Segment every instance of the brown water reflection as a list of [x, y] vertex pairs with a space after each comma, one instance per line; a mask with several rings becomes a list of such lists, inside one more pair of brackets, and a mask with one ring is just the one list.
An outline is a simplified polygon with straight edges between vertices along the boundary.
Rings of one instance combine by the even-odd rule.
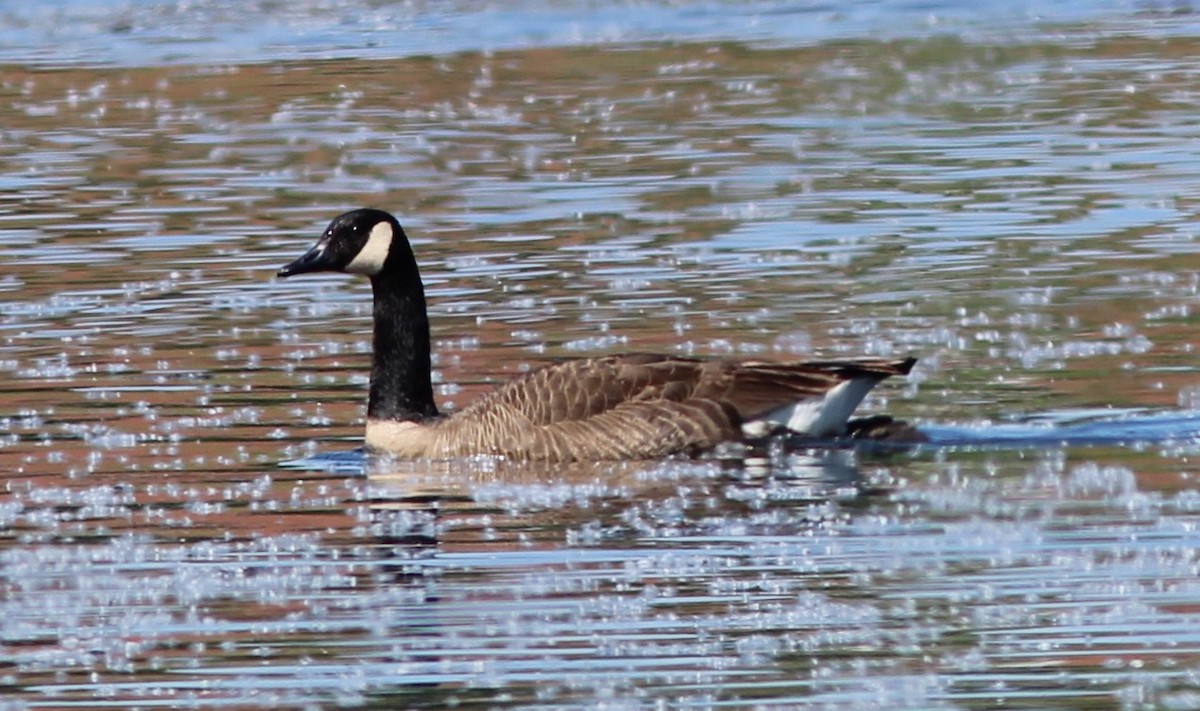
[[[1195, 42], [1183, 16], [1169, 39], [1139, 24], [1065, 27], [1004, 40], [985, 33], [763, 44], [696, 40], [467, 52], [429, 57], [276, 61], [138, 68], [0, 66], [0, 472], [0, 706], [380, 706], [778, 703], [843, 708], [1187, 708], [1196, 699], [1196, 535], [1195, 198], [1200, 166], [1191, 96]], [[881, 388], [866, 406], [921, 422], [934, 445], [907, 451], [773, 450], [722, 459], [547, 469], [482, 460], [434, 466], [364, 461], [352, 452], [361, 434], [370, 321], [366, 284], [336, 277], [286, 284], [270, 277], [338, 212], [365, 203], [397, 211], [410, 229], [430, 290], [440, 402], [453, 407], [542, 359], [640, 348], [695, 353], [921, 355], [913, 378]]]

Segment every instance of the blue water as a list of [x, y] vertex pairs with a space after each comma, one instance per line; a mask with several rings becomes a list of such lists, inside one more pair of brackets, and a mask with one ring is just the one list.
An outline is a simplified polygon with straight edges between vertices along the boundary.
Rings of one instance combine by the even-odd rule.
[[[1197, 16], [1186, 3], [914, 2], [259, 2], [10, 2], [0, 9], [0, 656], [0, 708], [573, 708], [1184, 709], [1200, 707], [1200, 496], [1195, 488], [1200, 392], [1195, 353], [1200, 152], [1196, 95]], [[911, 420], [928, 441], [893, 448], [795, 441], [693, 460], [526, 467], [485, 457], [449, 463], [397, 462], [360, 453], [370, 333], [370, 286], [353, 278], [273, 279], [338, 211], [370, 202], [398, 211], [413, 237], [432, 301], [438, 401], [449, 410], [543, 359], [631, 349], [770, 358], [916, 354], [914, 373], [881, 384], [861, 409]]]
[[1095, 32], [1104, 33], [1107, 23], [1123, 31], [1129, 18], [1139, 17], [1139, 33], [1165, 36], [1190, 34], [1199, 22], [1170, 3], [1116, 2], [931, 2], [923, 0], [889, 0], [845, 3], [624, 1], [601, 3], [580, 0], [550, 3], [516, 0], [494, 2], [380, 3], [357, 0], [333, 4], [319, 0], [292, 2], [189, 2], [182, 0], [54, 0], [47, 2], [11, 4], [0, 17], [0, 60], [50, 64], [145, 66], [355, 58], [377, 59], [564, 46], [693, 41], [731, 41], [763, 46], [805, 46], [833, 40], [907, 38], [944, 34], [983, 35], [1026, 42], [1042, 32], [1053, 34], [1058, 26], [1095, 23]]
[[1097, 410], [1088, 411], [1048, 412], [1022, 418], [1023, 422], [1005, 422], [957, 426], [929, 423], [920, 429], [931, 446], [980, 446], [1057, 447], [1091, 445], [1137, 445], [1168, 442], [1200, 444], [1200, 411], [1127, 411]]

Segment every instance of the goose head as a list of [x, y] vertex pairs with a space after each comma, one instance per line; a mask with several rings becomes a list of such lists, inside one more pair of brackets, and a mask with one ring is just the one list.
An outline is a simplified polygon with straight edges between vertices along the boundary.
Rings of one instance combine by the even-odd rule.
[[414, 261], [408, 241], [395, 217], [382, 210], [363, 208], [344, 213], [332, 220], [315, 245], [304, 254], [278, 271], [278, 276], [283, 277], [316, 272], [338, 272], [364, 275], [375, 277], [391, 268], [399, 260]]

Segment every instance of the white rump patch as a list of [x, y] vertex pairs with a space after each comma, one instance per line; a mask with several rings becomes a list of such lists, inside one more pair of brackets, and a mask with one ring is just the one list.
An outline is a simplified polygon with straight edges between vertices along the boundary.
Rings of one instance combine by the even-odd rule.
[[379, 273], [382, 269], [389, 253], [394, 235], [394, 231], [391, 225], [385, 221], [381, 221], [373, 227], [364, 246], [349, 264], [345, 268], [345, 272], [372, 276]]
[[860, 377], [842, 383], [827, 391], [823, 397], [807, 399], [775, 410], [761, 419], [743, 423], [743, 434], [748, 437], [762, 437], [781, 425], [796, 433], [816, 437], [834, 436], [842, 433], [848, 419], [869, 391], [881, 380], [877, 377]]

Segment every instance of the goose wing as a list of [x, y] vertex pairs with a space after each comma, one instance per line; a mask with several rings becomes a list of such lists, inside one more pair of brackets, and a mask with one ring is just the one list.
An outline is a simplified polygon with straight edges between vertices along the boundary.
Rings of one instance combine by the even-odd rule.
[[696, 452], [739, 436], [739, 415], [729, 404], [719, 400], [694, 396], [699, 385], [714, 380], [728, 380], [728, 373], [719, 363], [647, 354], [632, 354], [567, 361], [543, 367], [508, 383], [446, 420], [441, 428], [444, 441], [468, 442], [471, 449], [522, 458], [560, 460], [651, 458], [677, 452]]
[[819, 398], [841, 383], [866, 377], [875, 381], [911, 368], [911, 361], [863, 360], [784, 363], [705, 360], [649, 354], [628, 354], [563, 362], [538, 369], [501, 387], [445, 421], [441, 434], [452, 449], [489, 452], [523, 458], [560, 460], [583, 459], [651, 458], [678, 452], [694, 453], [742, 436], [742, 422], [801, 400]]

